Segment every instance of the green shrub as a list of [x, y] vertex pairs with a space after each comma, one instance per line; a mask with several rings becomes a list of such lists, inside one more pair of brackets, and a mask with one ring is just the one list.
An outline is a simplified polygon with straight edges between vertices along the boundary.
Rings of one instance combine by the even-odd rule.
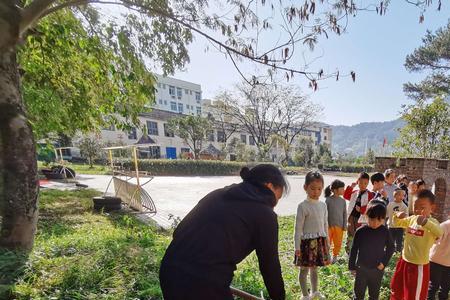
[[366, 164], [341, 164], [334, 163], [330, 164], [319, 164], [318, 167], [320, 170], [327, 171], [341, 172], [348, 173], [372, 172], [374, 171], [374, 165]]
[[[142, 159], [138, 161], [138, 165], [139, 171], [147, 171], [150, 175], [167, 176], [219, 176], [238, 175], [241, 168], [249, 164], [238, 162], [205, 160], [176, 160], [154, 159]], [[121, 160], [119, 163], [127, 170], [134, 170], [134, 162], [131, 160]]]

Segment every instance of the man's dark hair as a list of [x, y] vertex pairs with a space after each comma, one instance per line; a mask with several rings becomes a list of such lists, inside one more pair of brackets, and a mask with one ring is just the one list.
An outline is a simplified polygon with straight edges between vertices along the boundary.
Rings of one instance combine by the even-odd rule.
[[407, 175], [403, 174], [400, 174], [399, 176], [398, 174], [397, 181], [407, 180], [407, 178], [408, 180]]
[[433, 204], [435, 203], [435, 195], [430, 190], [426, 189], [422, 190], [417, 194], [417, 199], [428, 199], [432, 205]]
[[378, 172], [374, 174], [373, 174], [370, 179], [372, 184], [374, 184], [376, 182], [385, 181], [385, 177], [382, 173]]
[[423, 179], [419, 179], [415, 182], [417, 186], [426, 185], [425, 181]]
[[369, 203], [368, 208], [366, 213], [368, 217], [368, 218], [375, 219], [384, 220], [386, 217], [386, 206], [384, 203], [384, 202], [377, 200], [373, 200]]
[[370, 178], [369, 174], [365, 172], [361, 172], [358, 177], [359, 181], [361, 179], [365, 179], [369, 180]]

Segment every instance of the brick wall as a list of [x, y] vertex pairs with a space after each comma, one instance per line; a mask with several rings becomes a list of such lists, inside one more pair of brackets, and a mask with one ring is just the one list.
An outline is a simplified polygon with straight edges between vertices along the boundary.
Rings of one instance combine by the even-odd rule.
[[398, 175], [401, 174], [406, 174], [410, 180], [416, 180], [421, 178], [425, 180], [427, 188], [431, 189], [434, 183], [435, 185], [435, 191], [437, 200], [435, 214], [440, 221], [443, 221], [450, 217], [450, 160], [441, 160], [417, 158], [403, 158], [399, 159], [392, 157], [377, 157], [375, 163], [375, 170], [379, 172], [383, 172], [387, 169], [394, 169]]

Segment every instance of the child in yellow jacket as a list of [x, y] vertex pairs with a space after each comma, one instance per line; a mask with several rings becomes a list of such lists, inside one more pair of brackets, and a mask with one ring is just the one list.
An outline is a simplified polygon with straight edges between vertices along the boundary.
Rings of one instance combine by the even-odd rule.
[[431, 213], [435, 210], [435, 196], [431, 191], [427, 190], [420, 191], [414, 204], [414, 215], [407, 217], [404, 211], [393, 216], [393, 222], [396, 227], [406, 228], [406, 232], [402, 254], [397, 264], [395, 272], [391, 282], [391, 300], [425, 300], [427, 296], [430, 272], [429, 257], [429, 252], [435, 241], [441, 236], [443, 232], [437, 220], [431, 217]]

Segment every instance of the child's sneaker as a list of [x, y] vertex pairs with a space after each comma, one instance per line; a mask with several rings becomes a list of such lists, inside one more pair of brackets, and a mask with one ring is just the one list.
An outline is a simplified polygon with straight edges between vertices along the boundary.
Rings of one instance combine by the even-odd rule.
[[318, 291], [317, 291], [313, 293], [310, 297], [311, 300], [315, 299], [320, 300], [325, 300], [326, 298]]
[[338, 259], [338, 256], [333, 256], [331, 263], [333, 264], [337, 263]]

